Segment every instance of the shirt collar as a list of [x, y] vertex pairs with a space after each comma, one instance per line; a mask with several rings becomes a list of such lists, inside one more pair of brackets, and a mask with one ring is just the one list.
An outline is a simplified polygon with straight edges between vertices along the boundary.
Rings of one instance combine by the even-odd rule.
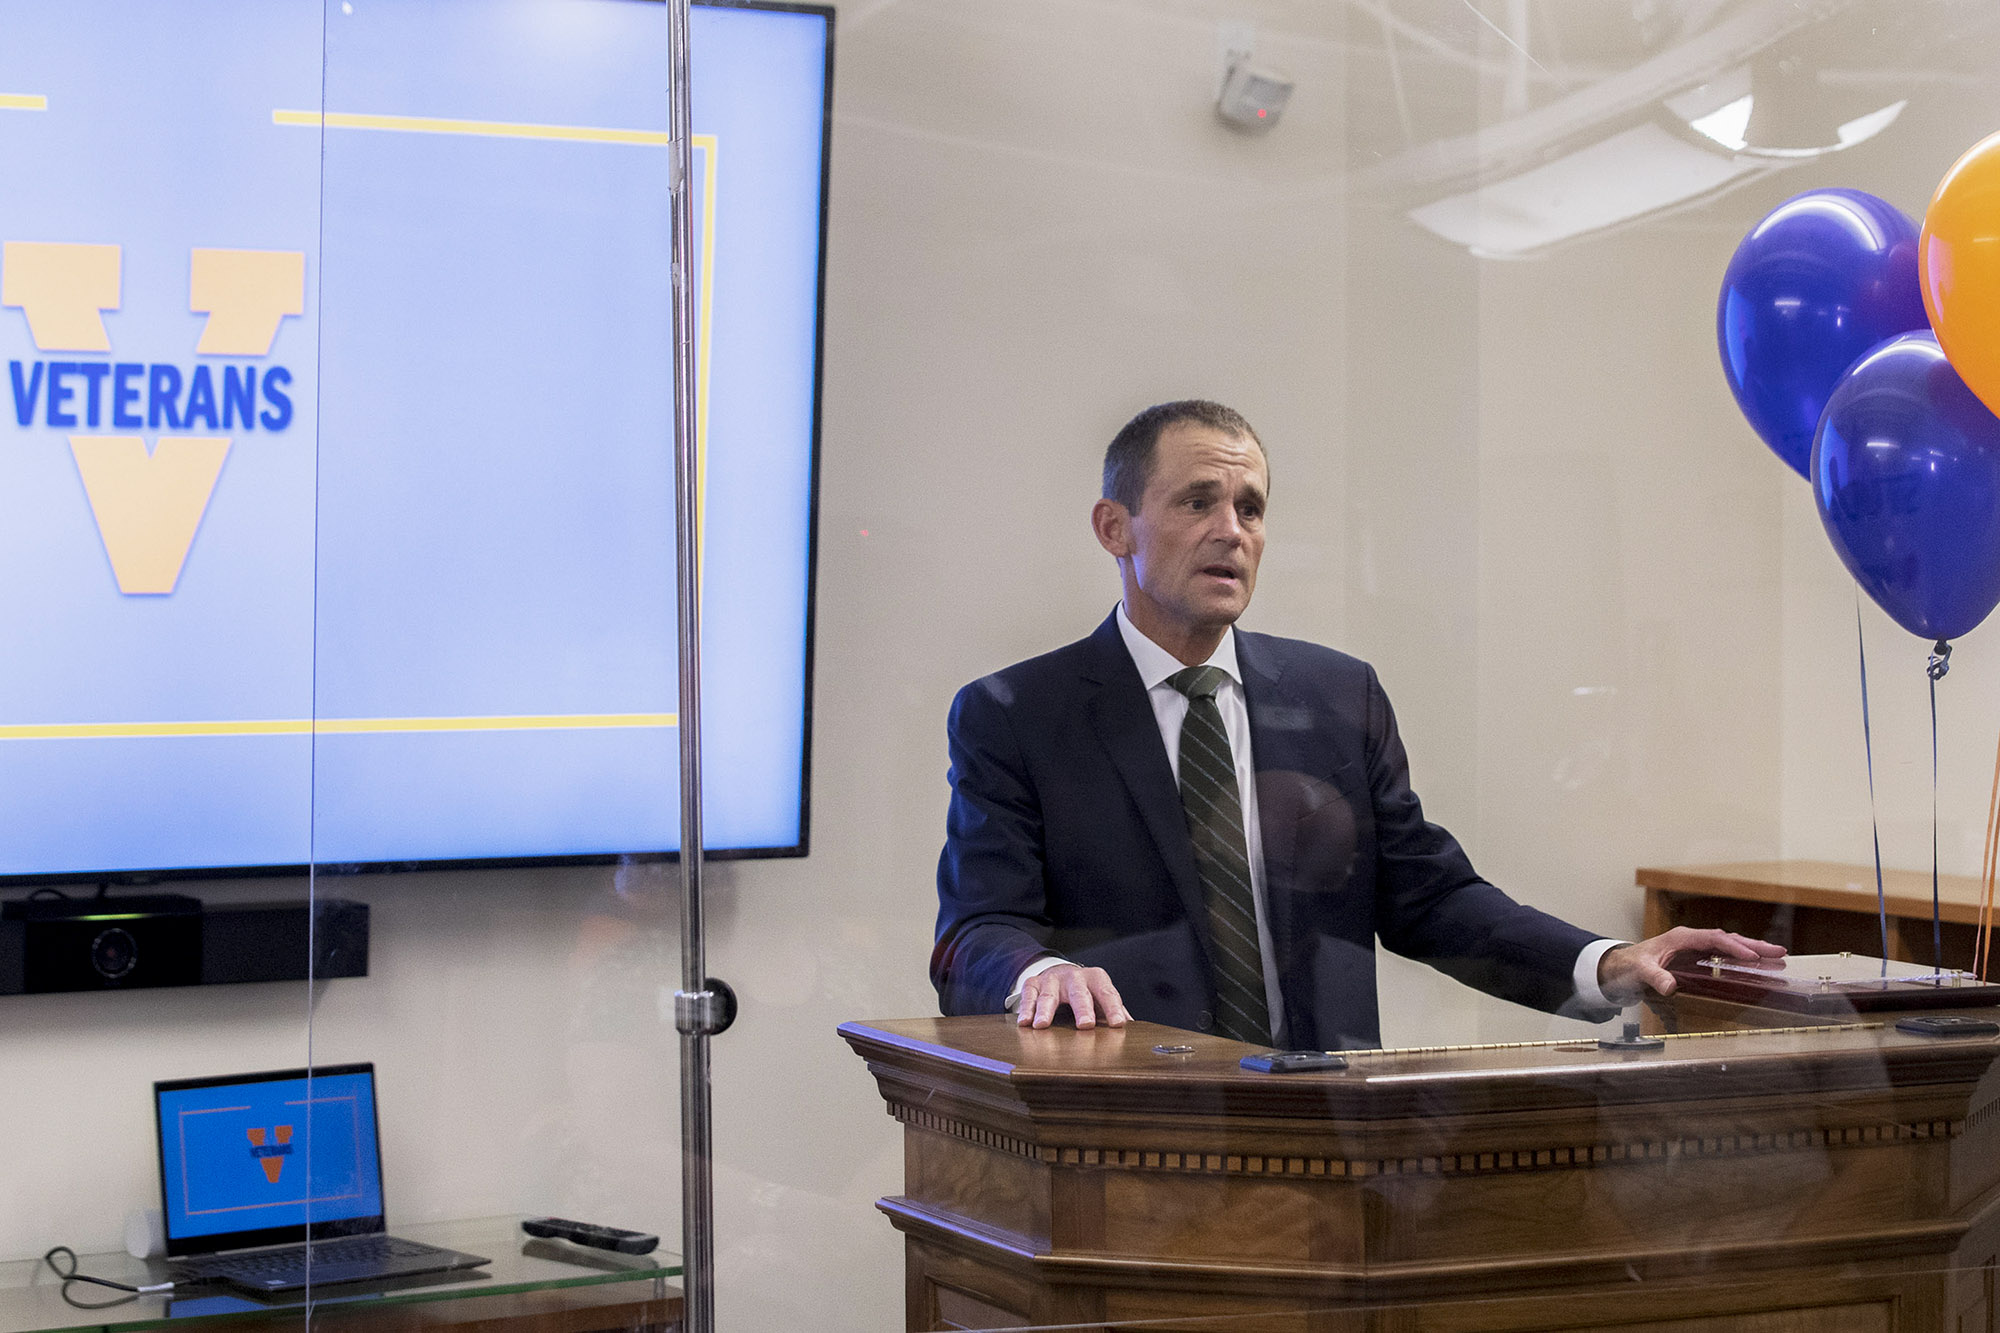
[[[1139, 630], [1130, 619], [1121, 600], [1116, 611], [1116, 619], [1121, 636], [1146, 688], [1150, 690], [1163, 684], [1186, 665]], [[1232, 625], [1206, 663], [1220, 669], [1240, 687], [1241, 680]]]

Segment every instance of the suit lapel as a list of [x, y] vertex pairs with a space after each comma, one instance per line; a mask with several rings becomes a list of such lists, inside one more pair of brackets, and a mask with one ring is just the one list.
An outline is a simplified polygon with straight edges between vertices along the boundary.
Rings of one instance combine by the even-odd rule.
[[1203, 948], [1208, 948], [1206, 916], [1184, 811], [1148, 695], [1119, 631], [1114, 611], [1089, 639], [1092, 650], [1084, 679], [1092, 687], [1087, 707], [1091, 723], [1118, 770], [1165, 865]]
[[[1308, 745], [1312, 728], [1311, 709], [1283, 685], [1284, 663], [1265, 639], [1239, 630], [1236, 636], [1237, 655], [1249, 717], [1254, 770], [1262, 781], [1267, 775], [1298, 773], [1309, 768], [1302, 750]], [[1260, 828], [1266, 862], [1275, 859], [1288, 867], [1292, 862], [1295, 820], [1272, 819], [1279, 812], [1260, 797]]]
[[[1259, 828], [1262, 845], [1266, 913], [1281, 984], [1291, 976], [1300, 936], [1293, 886], [1299, 825], [1296, 805], [1278, 789], [1308, 770], [1313, 711], [1283, 684], [1284, 663], [1265, 637], [1237, 630], [1236, 648], [1249, 717], [1254, 770], [1258, 784]], [[1288, 1014], [1295, 1003], [1286, 985]]]

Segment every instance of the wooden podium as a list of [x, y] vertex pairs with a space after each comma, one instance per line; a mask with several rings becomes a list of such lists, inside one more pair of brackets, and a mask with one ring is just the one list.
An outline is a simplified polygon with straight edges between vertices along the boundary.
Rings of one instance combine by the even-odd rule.
[[1159, 1326], [1184, 1332], [1644, 1329], [1649, 1333], [1992, 1329], [2000, 1264], [2000, 1039], [1910, 1037], [1881, 1022], [1672, 1037], [1657, 1051], [1610, 1051], [1590, 1041], [1352, 1054], [1344, 1072], [1268, 1075], [1237, 1066], [1253, 1046], [1157, 1026], [1033, 1032], [997, 1016], [843, 1024], [841, 1034], [865, 1060], [906, 1139], [904, 1191], [878, 1204], [905, 1237], [908, 1329]]

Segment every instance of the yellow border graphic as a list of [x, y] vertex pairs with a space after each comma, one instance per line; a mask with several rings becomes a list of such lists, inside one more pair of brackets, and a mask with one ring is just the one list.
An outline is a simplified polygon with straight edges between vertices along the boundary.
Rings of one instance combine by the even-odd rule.
[[0, 109], [15, 110], [46, 111], [47, 107], [46, 95], [30, 94], [0, 93]]
[[133, 739], [169, 737], [286, 736], [429, 732], [493, 732], [578, 729], [656, 729], [677, 727], [677, 713], [646, 713], [521, 715], [239, 720], [160, 722], [0, 724], [0, 740], [103, 739]]
[[705, 484], [709, 431], [710, 382], [713, 281], [717, 234], [716, 217], [718, 140], [715, 135], [690, 135], [692, 147], [703, 152], [703, 216], [701, 220], [702, 251], [697, 339], [698, 372], [700, 383], [696, 405], [697, 485], [697, 551], [698, 603], [705, 601], [705, 578], [699, 577], [705, 566], [706, 491]]
[[277, 109], [272, 112], [274, 125], [443, 134], [667, 147], [672, 142], [667, 132], [616, 128], [367, 113], [329, 112]]

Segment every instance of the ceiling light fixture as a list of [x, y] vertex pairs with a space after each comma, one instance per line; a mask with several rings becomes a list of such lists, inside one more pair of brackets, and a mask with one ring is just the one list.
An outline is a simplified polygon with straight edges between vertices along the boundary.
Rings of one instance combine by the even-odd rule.
[[1907, 105], [1907, 98], [1833, 125], [1812, 75], [1776, 56], [1763, 56], [1662, 102], [1654, 117], [1512, 175], [1411, 209], [1409, 218], [1440, 237], [1488, 258], [1527, 258], [1576, 238], [1705, 202], [1760, 177], [1868, 141], [1895, 122]]

